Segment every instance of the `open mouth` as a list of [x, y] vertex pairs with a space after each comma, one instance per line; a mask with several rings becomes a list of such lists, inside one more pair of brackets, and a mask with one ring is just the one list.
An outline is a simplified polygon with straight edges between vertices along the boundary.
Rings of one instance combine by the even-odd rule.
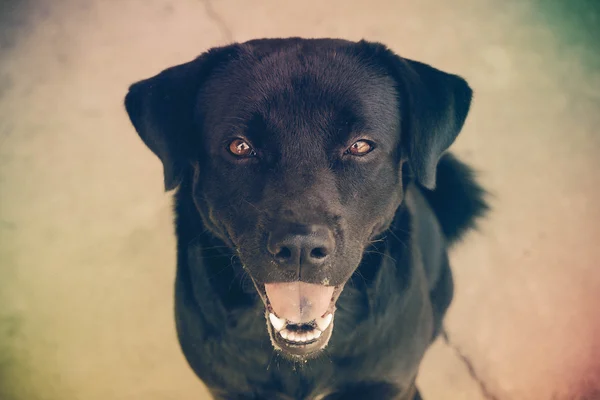
[[335, 303], [343, 288], [341, 287], [312, 284], [299, 282], [265, 284], [256, 286], [265, 304], [268, 329], [274, 347], [291, 356], [306, 358], [317, 353], [327, 345], [331, 336], [335, 311]]

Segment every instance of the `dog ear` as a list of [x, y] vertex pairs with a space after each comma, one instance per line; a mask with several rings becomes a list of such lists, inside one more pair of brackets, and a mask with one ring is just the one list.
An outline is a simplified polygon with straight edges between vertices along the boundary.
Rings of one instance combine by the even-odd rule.
[[201, 134], [195, 120], [198, 92], [215, 67], [234, 57], [235, 51], [234, 45], [212, 49], [190, 62], [169, 68], [155, 76], [138, 82], [130, 86], [129, 91], [125, 98], [125, 107], [131, 121], [142, 140], [159, 158], [163, 164], [165, 192], [177, 187], [194, 154], [194, 136]]
[[456, 75], [449, 74], [422, 63], [402, 58], [381, 44], [362, 41], [359, 45], [370, 47], [370, 57], [383, 62], [385, 69], [397, 82], [401, 109], [402, 145], [401, 153], [406, 159], [415, 177], [420, 184], [430, 189], [435, 188], [436, 170], [439, 159], [455, 140], [463, 126], [471, 104], [472, 90], [464, 79]]
[[404, 154], [407, 154], [409, 164], [418, 182], [429, 189], [434, 189], [436, 184], [436, 171], [439, 160], [442, 155], [454, 141], [462, 129], [470, 107], [472, 96], [472, 90], [464, 79], [456, 75], [448, 74], [423, 63], [402, 59], [403, 68], [402, 75], [405, 89], [404, 94], [408, 101], [401, 105], [404, 109], [403, 117], [407, 119], [403, 125], [406, 129], [403, 138], [405, 149]]

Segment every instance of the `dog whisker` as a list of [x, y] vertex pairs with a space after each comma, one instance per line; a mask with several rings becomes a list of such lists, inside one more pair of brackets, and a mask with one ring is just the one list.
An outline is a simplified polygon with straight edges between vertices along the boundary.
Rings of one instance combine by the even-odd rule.
[[386, 232], [389, 232], [399, 243], [403, 245], [406, 250], [408, 247], [408, 246], [403, 240], [399, 238], [395, 232], [391, 229], [390, 229]]
[[365, 251], [366, 254], [375, 254], [380, 255], [384, 257], [388, 258], [395, 263], [396, 261], [396, 259], [390, 255], [386, 253], [378, 251], [372, 250], [374, 251]]

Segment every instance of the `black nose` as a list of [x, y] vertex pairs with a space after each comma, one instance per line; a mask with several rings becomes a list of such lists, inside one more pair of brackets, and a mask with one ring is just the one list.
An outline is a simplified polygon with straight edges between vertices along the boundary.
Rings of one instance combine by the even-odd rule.
[[268, 250], [279, 264], [289, 266], [318, 266], [323, 264], [328, 258], [335, 248], [335, 243], [333, 235], [330, 229], [325, 226], [317, 225], [312, 225], [306, 226], [297, 226], [292, 229], [288, 227], [284, 227], [276, 229], [270, 233], [267, 244]]

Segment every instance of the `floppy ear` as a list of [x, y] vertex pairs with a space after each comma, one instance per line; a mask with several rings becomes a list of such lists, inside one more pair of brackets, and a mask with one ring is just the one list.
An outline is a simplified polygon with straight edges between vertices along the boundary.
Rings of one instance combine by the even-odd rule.
[[464, 79], [456, 75], [449, 74], [422, 63], [410, 60], [401, 59], [401, 77], [403, 81], [405, 101], [401, 100], [402, 116], [405, 120], [402, 125], [404, 129], [403, 140], [409, 164], [418, 182], [429, 189], [434, 189], [436, 184], [436, 170], [438, 162], [444, 151], [450, 147], [462, 129], [470, 107], [472, 95], [472, 90]]
[[130, 86], [129, 91], [125, 98], [125, 108], [134, 127], [143, 141], [162, 161], [164, 172], [164, 183], [166, 191], [176, 188], [181, 181], [184, 172], [193, 156], [194, 137], [200, 134], [200, 127], [196, 125], [195, 120], [197, 98], [200, 87], [216, 66], [233, 57], [234, 47], [229, 46], [212, 49], [190, 62], [169, 68], [154, 77], [140, 81]]
[[359, 44], [360, 52], [372, 60], [377, 60], [397, 82], [400, 98], [402, 125], [402, 154], [407, 160], [415, 177], [420, 184], [430, 189], [435, 188], [436, 168], [442, 153], [452, 144], [462, 128], [470, 107], [472, 91], [466, 81], [459, 76], [446, 73], [422, 63], [402, 58], [380, 43], [361, 41]]

